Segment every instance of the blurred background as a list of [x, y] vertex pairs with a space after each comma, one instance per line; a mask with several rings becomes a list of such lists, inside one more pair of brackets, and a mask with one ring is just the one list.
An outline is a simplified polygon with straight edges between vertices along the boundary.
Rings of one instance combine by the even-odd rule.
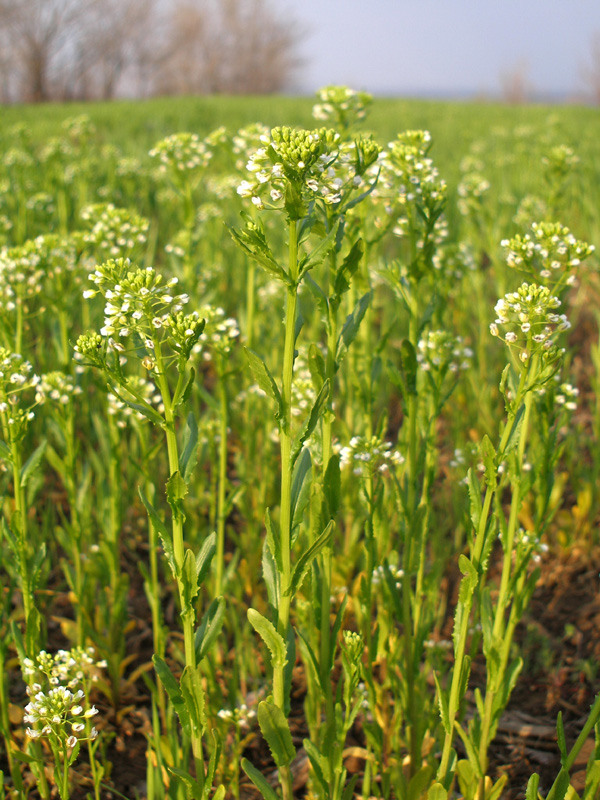
[[600, 2], [593, 0], [355, 0], [0, 0], [0, 101], [5, 103], [141, 98], [166, 95], [295, 93], [311, 94], [320, 86], [339, 82], [378, 95], [410, 97], [500, 99], [514, 103], [537, 101], [600, 104]]

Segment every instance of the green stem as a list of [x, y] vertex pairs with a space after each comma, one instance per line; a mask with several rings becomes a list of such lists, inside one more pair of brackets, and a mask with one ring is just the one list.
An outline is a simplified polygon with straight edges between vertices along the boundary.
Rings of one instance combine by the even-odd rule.
[[[291, 453], [292, 441], [291, 435], [292, 387], [295, 341], [295, 328], [297, 303], [298, 247], [296, 220], [291, 220], [289, 224], [289, 275], [294, 285], [287, 287], [287, 300], [286, 304], [282, 384], [283, 417], [280, 426], [281, 479], [280, 532], [282, 570], [281, 579], [281, 596], [279, 601], [277, 630], [286, 643], [288, 635], [291, 597], [287, 592], [291, 579], [291, 495], [292, 473]], [[285, 713], [286, 703], [284, 665], [274, 666], [273, 683], [274, 703]], [[293, 796], [289, 767], [280, 769], [280, 775], [284, 800], [290, 800]]]
[[[165, 429], [167, 444], [169, 468], [169, 478], [179, 471], [179, 459], [177, 439], [175, 429], [175, 417], [172, 398], [177, 395], [181, 384], [184, 379], [184, 370], [180, 367], [177, 387], [172, 397], [167, 378], [159, 340], [155, 338], [154, 343], [154, 350], [156, 362], [156, 376], [164, 407]], [[177, 580], [180, 602], [183, 611], [185, 607], [185, 596], [183, 579], [178, 576], [182, 574], [185, 554], [185, 548], [183, 532], [183, 520], [181, 515], [172, 513], [172, 538], [174, 559], [178, 575]], [[185, 664], [193, 671], [196, 667], [196, 657], [194, 635], [194, 614], [192, 609], [181, 614], [184, 638]], [[192, 746], [196, 770], [196, 779], [203, 784], [204, 776], [203, 748], [201, 736], [192, 730], [191, 736]]]
[[[441, 761], [437, 776], [439, 781], [447, 786], [449, 778], [448, 772], [454, 731], [454, 727], [461, 700], [460, 692], [461, 680], [471, 612], [475, 593], [473, 592], [465, 605], [465, 609], [461, 619], [461, 626], [459, 631], [450, 691], [449, 704], [449, 729], [445, 735]], [[478, 528], [475, 534], [472, 559], [473, 565], [479, 574], [486, 537], [486, 532], [492, 501], [497, 489], [497, 482], [493, 485], [487, 485]], [[510, 415], [504, 430], [498, 450], [498, 459], [501, 460], [516, 423], [517, 413], [521, 403], [525, 387], [528, 370], [524, 369], [522, 373], [514, 405], [515, 413]]]
[[224, 357], [219, 356], [219, 365], [220, 429], [219, 452], [218, 506], [217, 515], [216, 575], [216, 583], [215, 590], [217, 598], [221, 596], [223, 587], [224, 553], [226, 510], [227, 455], [227, 437], [228, 421], [227, 388], [224, 374], [225, 370]]

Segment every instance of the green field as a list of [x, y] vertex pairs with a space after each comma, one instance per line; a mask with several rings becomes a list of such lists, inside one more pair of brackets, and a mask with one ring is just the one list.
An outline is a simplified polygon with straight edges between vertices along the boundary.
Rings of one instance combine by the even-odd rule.
[[7, 798], [195, 798], [463, 800], [595, 800], [600, 786], [600, 713], [597, 630], [597, 579], [600, 562], [600, 289], [594, 245], [600, 243], [600, 119], [596, 109], [377, 99], [338, 89], [324, 99], [316, 121], [311, 98], [186, 98], [66, 106], [6, 107], [0, 118], [0, 576], [0, 764]]

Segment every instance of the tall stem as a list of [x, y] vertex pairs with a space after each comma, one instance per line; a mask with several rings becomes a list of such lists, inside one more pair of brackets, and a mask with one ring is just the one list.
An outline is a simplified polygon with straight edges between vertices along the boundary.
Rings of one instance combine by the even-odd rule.
[[[277, 631], [287, 643], [291, 598], [287, 592], [291, 578], [291, 494], [292, 474], [291, 451], [292, 442], [291, 431], [291, 415], [292, 386], [295, 340], [295, 327], [297, 303], [298, 247], [296, 221], [292, 220], [289, 224], [289, 275], [293, 283], [287, 290], [282, 385], [283, 416], [280, 427], [281, 474], [280, 533], [282, 567], [281, 584], [281, 596], [279, 600]], [[286, 706], [284, 665], [274, 666], [273, 685], [274, 703], [285, 713]], [[284, 800], [291, 800], [292, 796], [291, 774], [288, 767], [280, 769], [280, 774]]]
[[[175, 419], [171, 393], [163, 361], [160, 342], [156, 338], [154, 344], [157, 372], [157, 381], [164, 406], [165, 428], [169, 467], [169, 478], [179, 471], [179, 460], [178, 447], [175, 429]], [[185, 665], [192, 670], [196, 668], [196, 657], [194, 637], [194, 615], [193, 610], [186, 610], [182, 615], [182, 620], [184, 639]], [[181, 515], [172, 513], [172, 530], [173, 552], [177, 572], [182, 575], [185, 550], [183, 531], [183, 520]], [[204, 778], [204, 768], [202, 742], [201, 737], [193, 731], [191, 736], [197, 780], [202, 782]], [[185, 608], [185, 597], [183, 580], [178, 577], [177, 582], [182, 612]], [[179, 372], [179, 383], [183, 380], [183, 371]]]
[[227, 435], [228, 423], [227, 390], [224, 374], [225, 370], [224, 357], [219, 355], [219, 382], [220, 414], [219, 425], [220, 429], [219, 452], [218, 506], [217, 515], [216, 575], [216, 585], [215, 589], [217, 597], [221, 596], [223, 587], [224, 553], [226, 510], [227, 452]]

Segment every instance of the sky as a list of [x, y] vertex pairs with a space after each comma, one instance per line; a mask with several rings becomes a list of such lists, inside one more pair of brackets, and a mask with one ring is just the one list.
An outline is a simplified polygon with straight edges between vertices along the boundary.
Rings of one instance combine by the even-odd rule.
[[298, 90], [309, 93], [326, 84], [344, 84], [379, 95], [499, 95], [507, 76], [521, 70], [536, 95], [580, 95], [586, 85], [581, 73], [583, 64], [591, 61], [592, 41], [595, 32], [600, 40], [600, 0], [276, 0], [279, 12], [291, 14], [307, 32], [299, 48], [305, 62], [296, 79]]

